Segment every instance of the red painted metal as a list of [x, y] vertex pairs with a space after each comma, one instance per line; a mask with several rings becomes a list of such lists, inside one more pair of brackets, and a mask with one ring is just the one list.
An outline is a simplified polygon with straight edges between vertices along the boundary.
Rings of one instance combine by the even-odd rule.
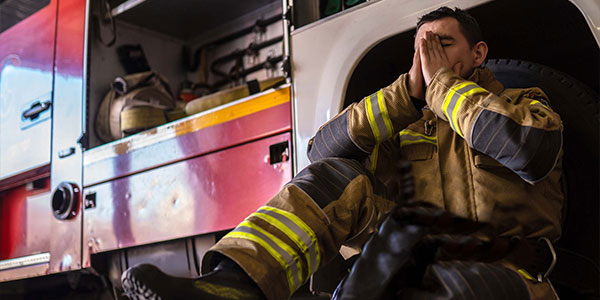
[[[50, 165], [48, 164], [32, 170], [24, 172], [14, 176], [7, 178], [4, 180], [0, 181], [0, 192], [3, 191], [25, 185], [27, 183], [36, 180], [48, 177], [50, 176]], [[2, 198], [0, 196], [0, 201]]]
[[0, 55], [3, 59], [1, 63], [5, 63], [4, 58], [12, 54], [16, 54], [20, 61], [20, 66], [40, 70], [51, 71], [53, 64], [53, 55], [55, 31], [57, 0], [52, 0], [49, 5], [10, 28], [0, 34], [0, 39], [4, 41], [0, 46]]
[[58, 12], [58, 17], [56, 43], [56, 75], [66, 77], [74, 77], [73, 79], [81, 80], [83, 76], [84, 44], [85, 34], [85, 11], [86, 5], [85, 1], [75, 0], [60, 0]]
[[[3, 81], [10, 82], [2, 92], [4, 97], [10, 98], [10, 102], [2, 105], [3, 113], [0, 119], [0, 169], [5, 170], [0, 173], [0, 190], [7, 190], [9, 183], [12, 187], [16, 181], [22, 181], [22, 171], [31, 174], [39, 173], [35, 168], [46, 168], [50, 161], [50, 124], [46, 121], [24, 131], [19, 125], [21, 112], [27, 104], [43, 93], [51, 92], [52, 86], [52, 75], [54, 55], [57, 0], [51, 0], [48, 5], [0, 34], [0, 73]], [[25, 141], [35, 137], [36, 143], [29, 143]]]
[[51, 213], [48, 215], [48, 208], [49, 202], [45, 202], [49, 198], [50, 186], [50, 180], [48, 178], [40, 181], [39, 185], [46, 188], [30, 190], [24, 185], [0, 193], [0, 260], [4, 260], [19, 257], [30, 255], [34, 253], [48, 252], [49, 248], [48, 231]]
[[[93, 186], [83, 191], [86, 195], [95, 193], [96, 207], [84, 210], [84, 266], [89, 266], [89, 255], [95, 253], [200, 234], [233, 228], [237, 224], [276, 194], [283, 185], [292, 178], [291, 160], [271, 165], [269, 161], [269, 145], [291, 140], [288, 132], [217, 152], [179, 162], [141, 173]], [[127, 161], [118, 161], [119, 165], [127, 170]]]
[[[59, 0], [57, 23], [54, 94], [52, 146], [51, 184], [53, 192], [62, 181], [82, 188], [82, 165], [83, 157], [81, 148], [77, 142], [82, 135], [83, 131], [84, 92], [85, 88], [83, 81], [86, 1], [76, 0]], [[54, 273], [80, 269], [82, 261], [82, 213], [77, 213], [73, 218], [62, 220], [52, 217], [50, 225], [50, 264], [49, 273]], [[74, 149], [73, 154], [67, 157], [59, 157], [58, 152]], [[48, 213], [52, 216], [52, 211], [48, 208]]]
[[[50, 253], [50, 262], [33, 266], [0, 271], [0, 281], [11, 280], [79, 269], [90, 266], [90, 254], [212, 232], [232, 228], [276, 193], [292, 176], [291, 160], [271, 165], [268, 146], [286, 141], [290, 144], [291, 133], [290, 101], [278, 104], [229, 121], [184, 134], [144, 147], [94, 161], [84, 168], [82, 151], [77, 142], [83, 131], [84, 93], [84, 78], [85, 0], [51, 0], [50, 5], [0, 35], [0, 58], [17, 53], [20, 65], [53, 73], [53, 94], [52, 117], [51, 147], [42, 151], [51, 151], [48, 163], [0, 181], [0, 260], [22, 257], [38, 253]], [[96, 206], [79, 212], [73, 218], [62, 220], [54, 219], [50, 206], [53, 191], [63, 181], [85, 188], [83, 194], [96, 193]], [[44, 188], [32, 191], [26, 183], [36, 179], [44, 179]], [[64, 158], [57, 155], [60, 150], [75, 148], [73, 155]]]
[[[77, 269], [81, 268], [81, 237], [82, 217], [80, 212], [73, 218], [63, 221], [54, 218], [51, 207], [52, 193], [57, 185], [64, 181], [81, 186], [82, 156], [77, 141], [82, 132], [83, 78], [83, 66], [85, 29], [85, 1], [75, 0], [52, 0], [50, 5], [2, 34], [0, 38], [7, 42], [0, 43], [0, 55], [14, 52], [18, 54], [21, 65], [30, 68], [37, 68], [45, 72], [55, 72], [47, 85], [53, 92], [52, 116], [53, 132], [36, 138], [48, 138], [50, 142], [47, 147], [38, 145], [41, 151], [48, 151], [51, 163], [6, 179], [0, 183], [0, 189], [11, 187], [0, 193], [0, 260], [27, 256], [39, 253], [50, 253], [50, 262], [31, 266], [0, 271], [0, 281], [12, 280]], [[26, 183], [38, 178], [46, 178], [44, 188], [40, 190], [29, 191]], [[59, 158], [57, 152], [68, 147], [75, 147], [75, 154], [67, 158]]]
[[119, 155], [115, 155], [84, 166], [84, 187], [89, 186], [159, 166], [208, 153], [268, 136], [291, 130], [290, 101], [234, 120], [175, 137], [171, 139], [129, 152]]
[[[50, 148], [50, 127], [48, 122], [33, 129], [23, 130], [18, 125], [10, 122], [19, 121], [19, 111], [9, 111], [12, 115], [0, 114], [0, 123], [5, 121], [10, 123], [0, 125], [0, 154], [2, 163], [17, 161], [24, 162], [23, 172], [5, 177], [0, 183], [0, 235], [0, 260], [26, 256], [36, 253], [49, 251], [50, 243], [50, 234], [49, 229], [51, 212], [48, 208], [50, 182], [49, 178]], [[28, 99], [30, 90], [41, 89], [48, 93], [51, 89], [54, 55], [57, 0], [52, 0], [47, 6], [0, 34], [0, 70], [6, 70], [10, 66], [13, 73], [11, 80], [18, 85], [8, 87], [6, 92], [11, 95], [9, 106], [19, 109]], [[26, 271], [3, 271], [0, 280], [13, 279], [33, 276]], [[34, 138], [28, 147], [17, 145], [19, 157], [14, 157], [10, 148], [28, 138]], [[44, 183], [44, 188], [30, 191], [26, 183], [36, 179]], [[33, 81], [41, 85], [29, 90], [22, 90]], [[48, 266], [38, 266], [37, 275], [45, 273]], [[34, 159], [35, 163], [31, 165], [26, 161], [32, 157], [40, 158]], [[6, 132], [6, 128], [20, 128], [15, 132]], [[36, 74], [35, 80], [23, 74]], [[3, 106], [3, 113], [6, 113], [7, 107]], [[28, 134], [35, 130], [34, 135]]]

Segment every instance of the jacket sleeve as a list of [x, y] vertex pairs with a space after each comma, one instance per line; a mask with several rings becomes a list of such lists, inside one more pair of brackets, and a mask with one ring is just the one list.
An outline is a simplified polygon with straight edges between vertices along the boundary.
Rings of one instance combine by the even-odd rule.
[[524, 90], [520, 90], [511, 98], [504, 93], [500, 96], [493, 94], [475, 83], [461, 78], [449, 69], [443, 68], [435, 74], [426, 91], [426, 101], [437, 116], [449, 123], [451, 128], [459, 135], [466, 140], [470, 147], [493, 158], [531, 184], [541, 181], [553, 170], [558, 160], [562, 146], [562, 123], [558, 114], [551, 110], [547, 104], [547, 98], [541, 90], [536, 88]]
[[360, 102], [352, 104], [331, 120], [321, 126], [314, 137], [309, 141], [307, 157], [313, 162], [326, 157], [340, 157], [354, 159], [362, 161], [368, 157], [371, 153], [376, 152], [378, 145], [394, 136], [399, 131], [403, 129], [409, 124], [419, 119], [420, 115], [407, 92], [406, 84], [407, 74], [403, 74], [392, 84], [364, 98]]

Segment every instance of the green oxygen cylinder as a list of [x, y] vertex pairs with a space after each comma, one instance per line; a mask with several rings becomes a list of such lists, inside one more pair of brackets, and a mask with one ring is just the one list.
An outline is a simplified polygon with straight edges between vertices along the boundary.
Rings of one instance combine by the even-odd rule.
[[320, 3], [321, 17], [326, 17], [337, 13], [341, 11], [342, 9], [342, 0], [321, 0]]
[[351, 7], [359, 4], [365, 2], [365, 0], [347, 0], [344, 2], [345, 8], [349, 8]]

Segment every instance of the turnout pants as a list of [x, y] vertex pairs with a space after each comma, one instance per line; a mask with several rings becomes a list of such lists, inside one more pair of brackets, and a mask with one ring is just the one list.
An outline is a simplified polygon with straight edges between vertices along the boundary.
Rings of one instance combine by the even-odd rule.
[[338, 253], [342, 245], [353, 247], [362, 245], [396, 203], [389, 200], [394, 198], [386, 194], [386, 188], [357, 161], [340, 158], [327, 158], [312, 163], [291, 180], [278, 194], [248, 217], [210, 249], [204, 257], [202, 265], [203, 273], [211, 272], [222, 256], [232, 259], [256, 282], [268, 300], [277, 300], [288, 299], [294, 291], [304, 284], [319, 267], [328, 262]]

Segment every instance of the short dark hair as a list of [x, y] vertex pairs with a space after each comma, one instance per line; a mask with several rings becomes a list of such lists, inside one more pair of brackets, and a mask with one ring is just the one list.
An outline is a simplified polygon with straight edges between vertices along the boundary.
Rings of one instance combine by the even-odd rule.
[[456, 7], [454, 10], [448, 7], [444, 6], [422, 16], [419, 20], [417, 24], [417, 31], [423, 24], [444, 18], [449, 17], [456, 19], [459, 23], [461, 31], [466, 38], [471, 47], [472, 47], [478, 42], [483, 40], [481, 30], [478, 23], [474, 17], [467, 12]]

